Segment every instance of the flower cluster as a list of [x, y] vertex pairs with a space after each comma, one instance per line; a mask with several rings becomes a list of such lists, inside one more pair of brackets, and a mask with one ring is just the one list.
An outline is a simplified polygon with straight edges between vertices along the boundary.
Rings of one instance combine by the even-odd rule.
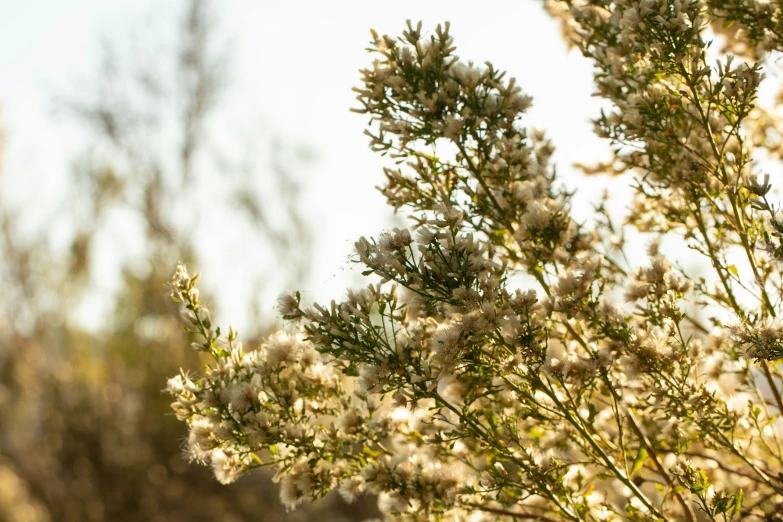
[[746, 323], [738, 323], [730, 326], [729, 331], [735, 342], [741, 346], [748, 346], [747, 355], [753, 358], [772, 361], [783, 359], [783, 323], [777, 319], [767, 319], [766, 321], [753, 325]]
[[[377, 131], [367, 131], [373, 149], [405, 161], [413, 175], [398, 169], [386, 169], [387, 183], [381, 190], [395, 208], [409, 207], [422, 213], [418, 223], [425, 222], [438, 212], [462, 213], [461, 220], [476, 230], [491, 230], [496, 243], [512, 249], [532, 265], [549, 258], [575, 234], [566, 210], [568, 198], [553, 187], [554, 172], [549, 163], [554, 148], [541, 131], [528, 132], [519, 126], [519, 120], [531, 103], [530, 97], [522, 94], [514, 78], [504, 81], [505, 74], [488, 63], [485, 69], [461, 62], [455, 57], [448, 23], [429, 38], [423, 38], [420, 24], [415, 28], [410, 24], [400, 42], [375, 34], [375, 47], [381, 59], [374, 61], [373, 67], [362, 71], [364, 86], [356, 89], [361, 106], [356, 112], [370, 115]], [[440, 151], [453, 151], [448, 159]]]
[[[219, 480], [226, 482], [254, 467], [275, 467], [283, 501], [289, 507], [337, 488], [348, 501], [365, 492], [378, 495], [380, 510], [388, 520], [774, 520], [783, 495], [780, 370], [774, 363], [781, 355], [781, 326], [775, 317], [781, 297], [780, 270], [759, 244], [777, 237], [767, 181], [759, 183], [743, 129], [761, 79], [757, 65], [726, 60], [708, 66], [702, 32], [710, 17], [708, 5], [695, 1], [593, 1], [556, 9], [575, 45], [596, 62], [598, 90], [615, 108], [596, 120], [597, 131], [618, 145], [612, 175], [636, 175], [637, 199], [625, 226], [675, 236], [710, 261], [715, 273], [695, 280], [669, 262], [656, 241], [650, 246], [650, 267], [631, 267], [608, 219], [580, 225], [569, 216], [569, 193], [555, 188], [551, 145], [540, 131], [524, 131], [520, 119], [531, 102], [502, 71], [458, 61], [447, 24], [428, 36], [410, 23], [400, 40], [373, 33], [377, 60], [363, 72], [359, 113], [370, 115], [370, 146], [399, 160], [381, 190], [393, 207], [413, 212], [414, 229], [397, 229], [355, 242], [355, 260], [375, 282], [327, 305], [302, 305], [300, 294], [282, 296], [278, 307], [289, 328], [246, 353], [233, 330], [221, 337], [198, 300], [194, 278], [181, 267], [171, 283], [190, 329], [202, 339], [193, 345], [216, 359], [198, 379], [185, 373], [169, 381], [176, 414], [190, 425], [189, 452], [194, 459], [211, 463]], [[706, 328], [697, 307], [734, 314], [737, 324], [728, 328], [717, 318]], [[737, 251], [746, 257], [746, 267], [727, 262]], [[614, 302], [625, 293], [626, 306]]]

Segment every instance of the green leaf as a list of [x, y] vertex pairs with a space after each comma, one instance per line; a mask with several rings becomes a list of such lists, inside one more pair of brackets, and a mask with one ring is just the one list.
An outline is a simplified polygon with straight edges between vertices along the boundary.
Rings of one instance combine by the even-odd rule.
[[362, 452], [370, 456], [371, 457], [376, 458], [381, 455], [381, 452], [372, 450], [369, 447], [365, 446], [362, 448]]
[[639, 450], [633, 464], [630, 474], [631, 477], [638, 472], [643, 466], [648, 455], [647, 449], [643, 446], [640, 446]]
[[588, 410], [589, 414], [588, 417], [588, 421], [591, 425], [593, 423], [598, 413], [598, 411], [594, 404], [590, 403], [589, 405], [588, 403]]
[[708, 478], [703, 470], [699, 469], [696, 473], [691, 488], [690, 488], [692, 492], [698, 495], [706, 494], [710, 485]]
[[735, 500], [733, 508], [731, 514], [734, 515], [738, 515], [740, 512], [742, 506], [743, 498], [743, 491], [741, 488], [735, 497]]

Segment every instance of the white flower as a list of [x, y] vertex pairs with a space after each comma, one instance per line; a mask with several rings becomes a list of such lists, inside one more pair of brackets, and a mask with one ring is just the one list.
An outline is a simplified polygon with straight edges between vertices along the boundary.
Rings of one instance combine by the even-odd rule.
[[222, 484], [229, 484], [233, 482], [240, 476], [247, 471], [240, 458], [233, 452], [227, 454], [223, 449], [214, 449], [210, 456], [212, 468], [216, 478]]
[[338, 490], [340, 494], [345, 500], [345, 501], [350, 503], [354, 502], [359, 495], [365, 490], [365, 484], [364, 479], [360, 476], [354, 476], [342, 481]]

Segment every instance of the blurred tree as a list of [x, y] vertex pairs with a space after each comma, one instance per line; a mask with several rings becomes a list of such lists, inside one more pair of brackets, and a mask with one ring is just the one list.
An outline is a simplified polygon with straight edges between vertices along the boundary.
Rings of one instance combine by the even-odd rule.
[[[63, 104], [88, 129], [91, 146], [74, 168], [72, 189], [57, 217], [71, 226], [69, 248], [62, 256], [53, 247], [49, 230], [32, 237], [20, 232], [19, 218], [4, 205], [0, 213], [0, 283], [5, 292], [0, 304], [0, 521], [175, 521], [308, 520], [314, 512], [333, 520], [362, 519], [373, 512], [352, 505], [349, 512], [338, 498], [330, 498], [307, 512], [286, 515], [271, 487], [258, 487], [270, 478], [256, 478], [222, 489], [207, 470], [185, 464], [180, 447], [185, 428], [169, 414], [169, 397], [161, 394], [161, 383], [180, 367], [199, 368], [199, 355], [170, 349], [186, 341], [171, 307], [160, 300], [172, 265], [179, 260], [198, 261], [200, 254], [191, 242], [191, 230], [219, 217], [203, 214], [199, 201], [205, 197], [222, 212], [240, 213], [259, 241], [280, 262], [276, 277], [300, 280], [308, 271], [310, 260], [293, 254], [290, 243], [310, 240], [299, 206], [300, 184], [290, 171], [302, 165], [302, 152], [275, 142], [270, 166], [260, 173], [247, 158], [231, 162], [232, 153], [217, 150], [210, 128], [225, 87], [225, 55], [217, 50], [212, 15], [204, 1], [190, 0], [181, 25], [171, 73], [166, 53], [155, 53], [130, 61], [119, 59], [113, 47], [108, 46], [95, 97]], [[113, 276], [95, 268], [103, 251], [120, 250], [121, 284], [108, 313], [94, 304], [108, 302], [95, 283]], [[81, 327], [75, 316], [83, 311], [107, 315], [97, 332]], [[265, 281], [258, 275], [241, 275], [254, 285], [253, 295], [263, 295]], [[122, 251], [128, 240], [144, 245], [136, 252]], [[216, 177], [209, 161], [216, 162], [224, 175]]]

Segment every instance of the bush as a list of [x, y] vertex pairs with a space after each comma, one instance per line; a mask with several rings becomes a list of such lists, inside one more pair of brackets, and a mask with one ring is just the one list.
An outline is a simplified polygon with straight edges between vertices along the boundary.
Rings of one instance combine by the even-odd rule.
[[[592, 222], [579, 224], [570, 217], [570, 193], [556, 184], [552, 146], [541, 131], [526, 132], [520, 122], [532, 100], [490, 63], [483, 67], [457, 60], [448, 24], [427, 35], [410, 23], [399, 40], [373, 33], [374, 60], [358, 89], [359, 113], [369, 115], [371, 148], [396, 160], [381, 190], [394, 208], [411, 210], [413, 231], [397, 229], [356, 243], [356, 259], [374, 283], [326, 306], [303, 306], [299, 293], [280, 298], [280, 312], [291, 326], [246, 351], [233, 330], [214, 329], [196, 288], [197, 278], [180, 265], [172, 281], [173, 298], [183, 304], [187, 329], [199, 339], [192, 345], [215, 359], [201, 376], [184, 372], [168, 382], [175, 412], [189, 425], [190, 459], [209, 464], [223, 484], [259, 466], [276, 469], [283, 503], [290, 508], [337, 488], [349, 501], [366, 491], [379, 495], [379, 507], [389, 520], [779, 520], [783, 495], [780, 369], [782, 324], [779, 320], [783, 224], [777, 219], [768, 177], [757, 177], [763, 161], [776, 160], [774, 142], [760, 139], [778, 128], [775, 115], [756, 106], [762, 66], [780, 46], [780, 5], [737, 2], [600, 1], [546, 5], [563, 21], [565, 34], [595, 65], [597, 90], [613, 107], [595, 120], [596, 132], [614, 144], [613, 160], [588, 170], [632, 177], [636, 195], [625, 221], [617, 224], [600, 205]], [[708, 261], [709, 272], [696, 276], [671, 264], [660, 245], [661, 238], [675, 238]], [[651, 237], [646, 267], [629, 266], [625, 237], [635, 229]], [[743, 56], [710, 57], [710, 23], [729, 35], [727, 45]]]

